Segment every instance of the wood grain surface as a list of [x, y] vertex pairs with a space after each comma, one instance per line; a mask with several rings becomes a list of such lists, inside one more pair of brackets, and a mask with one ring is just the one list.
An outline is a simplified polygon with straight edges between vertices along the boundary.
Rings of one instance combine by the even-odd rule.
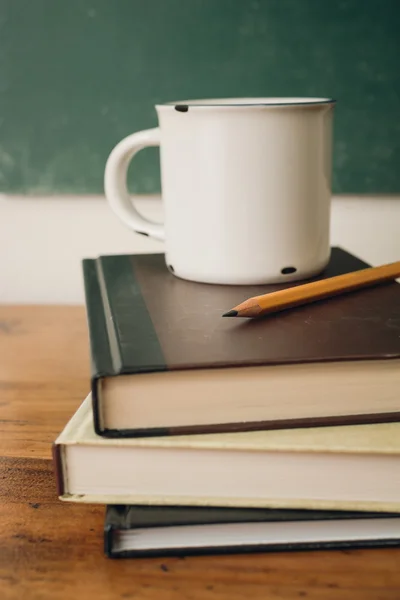
[[111, 560], [104, 557], [102, 534], [104, 507], [64, 504], [57, 500], [51, 458], [51, 443], [88, 392], [89, 384], [89, 357], [84, 307], [14, 307], [0, 307], [0, 600], [128, 599], [159, 600], [236, 600], [241, 598], [290, 600], [305, 598], [311, 600], [400, 600], [400, 549], [284, 553], [229, 556], [127, 560]]

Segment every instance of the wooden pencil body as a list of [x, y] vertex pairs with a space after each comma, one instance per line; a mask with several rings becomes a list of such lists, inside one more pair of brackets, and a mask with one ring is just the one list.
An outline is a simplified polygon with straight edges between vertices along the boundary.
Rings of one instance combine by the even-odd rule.
[[240, 304], [234, 309], [239, 317], [254, 317], [283, 310], [304, 304], [320, 300], [374, 285], [393, 280], [400, 276], [400, 261], [378, 267], [374, 267], [310, 283], [304, 284], [280, 291], [251, 298]]

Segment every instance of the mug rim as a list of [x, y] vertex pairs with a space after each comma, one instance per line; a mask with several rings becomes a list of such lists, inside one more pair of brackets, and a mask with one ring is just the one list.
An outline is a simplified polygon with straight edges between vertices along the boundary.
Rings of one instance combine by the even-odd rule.
[[336, 99], [325, 97], [254, 97], [233, 98], [196, 99], [166, 102], [167, 103], [156, 104], [156, 108], [173, 108], [179, 111], [186, 111], [189, 107], [194, 108], [253, 108], [286, 107], [318, 106], [332, 104], [336, 104]]

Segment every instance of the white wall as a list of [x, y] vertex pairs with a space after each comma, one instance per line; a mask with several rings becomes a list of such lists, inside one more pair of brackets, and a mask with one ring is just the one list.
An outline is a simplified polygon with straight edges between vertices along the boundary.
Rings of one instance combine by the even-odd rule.
[[[100, 254], [163, 252], [163, 244], [132, 233], [117, 220], [102, 197], [81, 197], [39, 198], [10, 197], [0, 195], [0, 303], [49, 303], [76, 304], [84, 302], [81, 268], [81, 260], [85, 257], [94, 257]], [[342, 246], [374, 265], [400, 260], [400, 197], [335, 197], [332, 203], [332, 244]], [[139, 209], [155, 220], [162, 220], [162, 208], [158, 199], [153, 198], [138, 202]]]

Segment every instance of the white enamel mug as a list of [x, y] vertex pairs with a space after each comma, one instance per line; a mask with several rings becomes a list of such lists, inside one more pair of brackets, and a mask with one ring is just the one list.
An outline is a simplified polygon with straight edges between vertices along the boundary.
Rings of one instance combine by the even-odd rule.
[[[298, 280], [318, 274], [327, 265], [330, 255], [330, 224], [332, 124], [335, 101], [323, 98], [243, 98], [239, 99], [199, 100], [156, 105], [160, 127], [132, 134], [121, 141], [111, 152], [105, 168], [105, 193], [111, 208], [122, 221], [135, 232], [165, 241], [166, 265], [176, 276], [194, 281], [221, 284], [264, 284]], [[146, 146], [160, 146], [162, 196], [164, 213], [164, 225], [153, 223], [139, 214], [127, 189], [126, 180], [129, 164], [134, 155]]]

